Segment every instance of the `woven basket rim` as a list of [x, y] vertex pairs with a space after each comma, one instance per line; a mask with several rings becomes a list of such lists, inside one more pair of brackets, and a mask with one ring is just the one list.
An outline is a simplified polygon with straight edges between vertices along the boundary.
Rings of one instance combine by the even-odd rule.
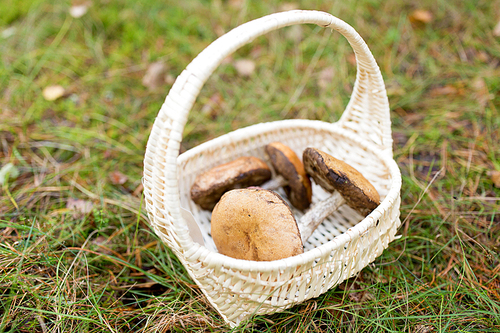
[[333, 132], [353, 141], [361, 147], [377, 154], [380, 160], [388, 167], [391, 178], [391, 185], [389, 191], [378, 207], [362, 220], [355, 225], [333, 239], [321, 245], [301, 254], [283, 259], [272, 261], [255, 261], [232, 258], [211, 250], [204, 246], [194, 242], [192, 248], [184, 254], [186, 260], [198, 260], [209, 263], [213, 267], [215, 262], [225, 268], [248, 272], [268, 272], [277, 271], [314, 261], [325, 253], [329, 253], [351, 241], [355, 240], [376, 225], [376, 221], [381, 218], [383, 213], [388, 210], [399, 193], [401, 186], [401, 176], [399, 168], [391, 155], [378, 148], [375, 144], [367, 140], [360, 138], [350, 131], [331, 123], [316, 120], [296, 119], [290, 119], [264, 123], [260, 123], [241, 128], [205, 142], [185, 152], [178, 157], [178, 165], [200, 152], [204, 151], [208, 145], [212, 148], [218, 144], [222, 145], [234, 133], [250, 132], [255, 135], [259, 132], [264, 132], [271, 127], [275, 129], [279, 127], [289, 128], [295, 126], [309, 127]]

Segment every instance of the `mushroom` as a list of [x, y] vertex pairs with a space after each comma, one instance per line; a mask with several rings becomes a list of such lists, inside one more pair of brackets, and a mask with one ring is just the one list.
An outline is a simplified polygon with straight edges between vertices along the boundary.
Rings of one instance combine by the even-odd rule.
[[275, 192], [259, 188], [252, 188], [233, 190], [225, 193], [212, 211], [211, 230], [212, 237], [219, 252], [237, 259], [268, 261], [281, 259], [303, 253], [303, 244], [311, 236], [313, 232], [328, 216], [345, 203], [358, 212], [366, 216], [379, 205], [380, 198], [378, 193], [371, 183], [354, 168], [348, 164], [322, 151], [312, 148], [307, 148], [303, 155], [304, 167], [308, 174], [321, 186], [326, 190], [333, 193], [330, 197], [314, 205], [300, 220], [296, 221], [287, 203]]
[[305, 171], [303, 164], [293, 150], [287, 146], [279, 142], [274, 142], [266, 145], [265, 150], [268, 155], [276, 173], [285, 179], [274, 179], [267, 182], [261, 187], [268, 189], [275, 189], [282, 186], [291, 204], [299, 210], [304, 210], [310, 207], [312, 195], [312, 188], [310, 180]]
[[313, 148], [305, 148], [303, 155], [303, 161], [306, 172], [313, 178], [315, 182], [326, 190], [333, 193], [331, 196], [313, 206], [298, 222], [303, 241], [307, 240], [313, 232], [322, 221], [342, 205], [346, 204], [364, 216], [370, 214], [380, 203], [380, 196], [372, 184], [358, 171], [353, 167], [346, 163], [320, 150]]
[[232, 189], [242, 188], [255, 185], [259, 185], [270, 179], [272, 174], [266, 163], [257, 157], [250, 156], [246, 157], [241, 157], [235, 160], [215, 167], [197, 176], [190, 190], [191, 199], [203, 209], [209, 210], [213, 209], [216, 204], [224, 193]]
[[303, 253], [303, 247], [299, 229], [290, 208], [284, 200], [275, 192], [259, 188], [233, 189], [224, 194], [213, 210], [211, 222], [211, 234], [219, 253], [238, 259], [262, 261], [278, 260]]

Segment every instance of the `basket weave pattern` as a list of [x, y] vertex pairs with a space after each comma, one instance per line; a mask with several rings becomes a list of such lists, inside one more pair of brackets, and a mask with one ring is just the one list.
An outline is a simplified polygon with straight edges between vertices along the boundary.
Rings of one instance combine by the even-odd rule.
[[[399, 170], [392, 156], [392, 143], [388, 100], [380, 71], [369, 49], [355, 30], [344, 22], [326, 13], [314, 11], [291, 11], [270, 15], [241, 25], [215, 41], [197, 56], [180, 75], [171, 89], [155, 121], [147, 146], [144, 164], [144, 190], [149, 220], [156, 233], [176, 254], [209, 301], [232, 327], [252, 315], [277, 312], [319, 295], [355, 274], [378, 257], [393, 239], [400, 224], [399, 215], [401, 179]], [[190, 200], [189, 192], [196, 175], [217, 165], [233, 160], [238, 157], [251, 155], [268, 160], [264, 152], [264, 145], [277, 140], [289, 146], [300, 156], [306, 147], [315, 147], [346, 161], [360, 171], [377, 188], [382, 200], [381, 205], [365, 218], [345, 205], [332, 215], [317, 229], [306, 243], [304, 254], [272, 262], [257, 262], [233, 259], [218, 253], [210, 236], [210, 212], [202, 210]], [[303, 23], [311, 23], [337, 30], [348, 39], [355, 52], [357, 60], [357, 74], [351, 98], [340, 120], [334, 124], [309, 120], [288, 120], [259, 124], [240, 129], [200, 145], [178, 156], [182, 134], [188, 115], [202, 86], [223, 59], [241, 46], [266, 33], [282, 27]], [[181, 213], [181, 207], [190, 211], [201, 226], [206, 246], [193, 242]], [[315, 184], [313, 190], [313, 203], [325, 198], [329, 195]], [[300, 218], [302, 212], [294, 210], [295, 217]]]

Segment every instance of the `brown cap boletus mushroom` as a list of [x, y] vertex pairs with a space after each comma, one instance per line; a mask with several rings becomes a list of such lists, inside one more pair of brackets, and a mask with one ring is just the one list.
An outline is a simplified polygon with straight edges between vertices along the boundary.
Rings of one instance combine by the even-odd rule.
[[310, 180], [304, 168], [303, 164], [299, 158], [291, 148], [279, 142], [274, 142], [266, 145], [265, 150], [268, 155], [276, 173], [282, 176], [284, 179], [283, 187], [288, 198], [293, 206], [300, 210], [305, 210], [311, 205], [312, 189]]
[[241, 157], [235, 160], [215, 167], [197, 176], [190, 190], [191, 199], [203, 209], [209, 210], [213, 209], [216, 204], [224, 193], [232, 189], [242, 188], [246, 187], [259, 185], [270, 179], [272, 174], [270, 169], [264, 161], [256, 157], [249, 156], [247, 157]]
[[233, 189], [225, 193], [215, 207], [212, 213], [211, 224], [211, 234], [219, 253], [238, 259], [261, 261], [269, 261], [282, 259], [303, 253], [303, 247], [299, 229], [295, 219], [289, 207], [276, 192], [257, 188]]
[[315, 182], [329, 192], [334, 192], [332, 196], [318, 203], [307, 212], [298, 222], [304, 242], [324, 219], [345, 203], [352, 208], [364, 216], [370, 214], [380, 203], [380, 196], [372, 184], [358, 171], [353, 167], [346, 163], [320, 150], [313, 148], [306, 148], [303, 154], [303, 161], [306, 172], [313, 178]]

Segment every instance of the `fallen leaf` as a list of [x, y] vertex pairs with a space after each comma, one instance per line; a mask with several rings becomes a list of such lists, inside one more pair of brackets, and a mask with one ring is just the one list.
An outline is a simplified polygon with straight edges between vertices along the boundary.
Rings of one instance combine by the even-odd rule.
[[80, 215], [84, 215], [92, 211], [94, 205], [91, 201], [87, 201], [82, 199], [77, 199], [69, 198], [67, 201], [66, 208], [67, 208], [76, 212], [77, 213], [72, 216], [76, 217]]
[[221, 25], [217, 24], [213, 27], [213, 29], [214, 31], [218, 37], [219, 37], [225, 34], [225, 30]]
[[65, 92], [65, 88], [59, 85], [53, 85], [51, 86], [47, 86], [47, 87], [43, 89], [42, 94], [45, 100], [49, 101], [53, 101], [56, 100], [61, 97], [64, 96]]
[[217, 116], [218, 111], [221, 110], [223, 102], [223, 96], [218, 92], [217, 92], [213, 94], [203, 106], [201, 110], [202, 114], [208, 115], [212, 118], [215, 119]]
[[491, 97], [488, 90], [487, 86], [483, 78], [479, 77], [472, 81], [472, 87], [475, 91], [476, 92], [475, 96], [479, 104], [483, 107], [487, 104]]
[[69, 12], [70, 16], [71, 16], [75, 18], [79, 18], [83, 16], [87, 13], [88, 9], [91, 4], [90, 0], [85, 2], [81, 3], [76, 2], [70, 7]]
[[235, 8], [235, 9], [239, 9], [242, 8], [245, 3], [245, 0], [229, 0], [228, 2], [229, 6]]
[[0, 170], [0, 185], [7, 183], [9, 179], [16, 179], [19, 175], [20, 173], [18, 169], [11, 163], [7, 163], [7, 164], [3, 166]]
[[8, 28], [7, 28], [2, 31], [1, 34], [2, 38], [6, 39], [12, 36], [16, 33], [17, 29], [17, 28], [13, 26]]
[[413, 331], [413, 333], [429, 333], [434, 331], [434, 328], [432, 326], [428, 325], [424, 325], [418, 324], [420, 325], [416, 325]]
[[142, 84], [150, 90], [154, 90], [161, 86], [165, 83], [165, 76], [167, 68], [164, 62], [160, 61], [149, 64], [145, 74], [142, 80]]
[[255, 45], [257, 46], [253, 47], [249, 54], [253, 59], [255, 59], [261, 56], [264, 50], [261, 45]]
[[335, 75], [335, 71], [334, 67], [329, 66], [331, 67], [327, 67], [320, 71], [317, 82], [319, 87], [323, 89], [327, 88], [333, 79], [334, 75]]
[[0, 140], [6, 140], [7, 143], [13, 143], [15, 140], [15, 136], [9, 131], [0, 131]]
[[300, 25], [293, 25], [286, 30], [285, 34], [285, 38], [294, 42], [295, 43], [299, 43], [303, 38], [303, 27]]
[[445, 85], [447, 86], [437, 87], [431, 89], [430, 94], [431, 97], [443, 96], [444, 95], [452, 95], [457, 94], [458, 90], [458, 89], [453, 86], [449, 85]]
[[249, 59], [241, 59], [234, 62], [234, 66], [237, 72], [240, 76], [247, 77], [254, 73], [256, 66], [255, 62], [253, 60]]
[[495, 187], [500, 188], [500, 171], [492, 171], [491, 174], [491, 179], [493, 182], [495, 186]]
[[118, 171], [114, 171], [109, 174], [109, 177], [112, 183], [116, 185], [123, 185], [128, 179], [128, 177], [122, 173]]
[[406, 92], [400, 85], [396, 85], [394, 86], [388, 86], [386, 89], [388, 97], [389, 96], [403, 96], [407, 93]]
[[480, 61], [485, 62], [485, 63], [489, 61], [489, 57], [488, 53], [482, 50], [477, 53], [477, 57]]
[[497, 37], [499, 37], [500, 35], [500, 20], [495, 26], [493, 30], [493, 35]]
[[300, 8], [298, 4], [296, 3], [284, 3], [279, 6], [280, 11], [285, 11], [296, 10]]
[[101, 235], [101, 236], [96, 237], [92, 242], [94, 244], [98, 246], [98, 250], [96, 252], [107, 254], [109, 255], [112, 254], [112, 251], [107, 247], [105, 245], [107, 242], [107, 238]]
[[232, 64], [234, 59], [233, 58], [230, 54], [229, 56], [228, 56], [223, 59], [222, 58], [221, 64], [223, 65]]
[[170, 85], [173, 85], [176, 79], [172, 74], [167, 74], [165, 78], [165, 82]]
[[133, 192], [132, 195], [138, 197], [140, 197], [141, 194], [144, 189], [143, 185], [141, 182]]
[[106, 243], [107, 239], [107, 238], [101, 235], [101, 236], [96, 237], [92, 242], [93, 243], [98, 245], [102, 245]]
[[104, 151], [103, 156], [106, 160], [107, 159], [114, 157], [114, 152], [111, 150], [108, 149]]
[[416, 24], [426, 24], [431, 22], [433, 18], [433, 16], [431, 12], [427, 10], [421, 9], [416, 9], [418, 10], [414, 10], [409, 16], [409, 19], [411, 23]]
[[[15, 228], [11, 227], [7, 227], [1, 232], [3, 238], [4, 237], [8, 237], [15, 231], [17, 235], [17, 230]], [[15, 237], [14, 235], [13, 237]]]
[[347, 61], [352, 65], [356, 65], [357, 61], [356, 59], [356, 55], [354, 53], [350, 53], [347, 57]]

